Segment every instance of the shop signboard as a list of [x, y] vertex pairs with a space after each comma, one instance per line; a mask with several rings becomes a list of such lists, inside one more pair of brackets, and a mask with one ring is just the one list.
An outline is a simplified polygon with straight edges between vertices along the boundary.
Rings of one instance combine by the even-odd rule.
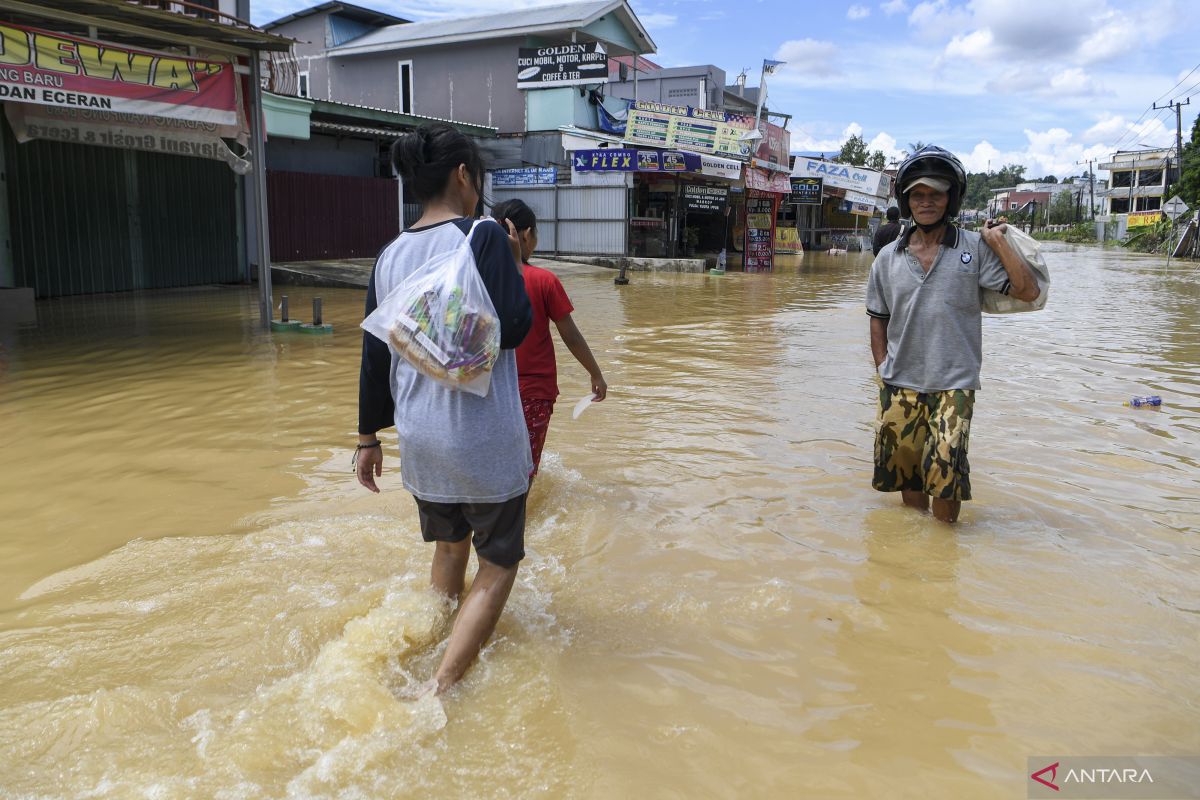
[[492, 186], [553, 185], [557, 183], [557, 167], [526, 167], [524, 168], [512, 168], [495, 170], [492, 174]]
[[790, 181], [791, 191], [788, 202], [799, 205], [820, 205], [822, 201], [823, 178], [800, 178], [792, 177]]
[[865, 195], [878, 196], [881, 183], [882, 174], [872, 170], [815, 159], [798, 157], [795, 162], [792, 172], [792, 177], [802, 177], [823, 178], [826, 187], [833, 187], [860, 192]]
[[720, 111], [646, 101], [640, 101], [631, 108], [625, 138], [630, 143], [665, 148], [680, 148], [702, 154], [715, 155], [745, 160], [751, 156], [751, 143], [741, 138], [755, 127], [753, 117]]
[[520, 48], [518, 53], [517, 76], [517, 89], [537, 89], [576, 85], [604, 83], [608, 82], [608, 58], [603, 45], [597, 42], [585, 43], [569, 43], [537, 48]]
[[189, 120], [84, 109], [5, 102], [5, 111], [17, 141], [23, 143], [36, 139], [203, 158], [224, 161], [236, 174], [245, 175], [251, 171], [251, 162], [232, 151], [221, 137], [237, 138], [239, 133], [236, 127], [230, 128]]
[[701, 174], [721, 178], [726, 180], [735, 181], [740, 179], [742, 174], [742, 163], [734, 160], [707, 155], [701, 155]]
[[713, 186], [697, 184], [685, 184], [682, 188], [684, 206], [690, 212], [713, 213], [724, 213], [728, 203], [729, 191], [728, 186]]
[[845, 213], [862, 216], [870, 216], [874, 214], [876, 210], [874, 204], [867, 204], [854, 202], [849, 200], [844, 200], [840, 205], [839, 210]]
[[0, 100], [43, 105], [174, 118], [242, 128], [238, 83], [231, 61], [185, 57], [179, 54], [150, 51], [3, 22], [0, 26]]
[[747, 188], [774, 193], [785, 196], [790, 194], [791, 188], [789, 177], [786, 173], [769, 171], [755, 167], [746, 167], [745, 182]]
[[794, 227], [786, 226], [776, 228], [775, 249], [776, 254], [801, 254], [804, 252], [798, 229]]
[[1158, 210], [1149, 212], [1133, 213], [1128, 214], [1127, 227], [1136, 227], [1152, 225], [1158, 222], [1161, 217], [1161, 212]]
[[775, 223], [780, 195], [773, 193], [747, 189], [746, 196], [745, 244], [743, 257], [744, 271], [749, 272], [768, 272], [772, 270], [775, 245]]
[[760, 124], [759, 129], [763, 136], [759, 141], [754, 156], [756, 160], [769, 164], [769, 169], [786, 172], [790, 171], [789, 163], [790, 157], [790, 131], [780, 126], [766, 122]]
[[572, 151], [572, 167], [577, 172], [604, 171], [669, 172], [674, 173], [700, 171], [701, 161], [698, 154], [675, 151], [642, 150], [627, 148], [602, 148], [598, 149]]

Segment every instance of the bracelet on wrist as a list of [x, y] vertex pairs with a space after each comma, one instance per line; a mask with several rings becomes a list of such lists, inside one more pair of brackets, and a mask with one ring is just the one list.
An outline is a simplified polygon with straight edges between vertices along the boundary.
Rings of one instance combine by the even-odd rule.
[[370, 449], [383, 446], [381, 440], [377, 440], [373, 442], [364, 444], [360, 443], [356, 445], [352, 459], [352, 470], [356, 469], [359, 452], [365, 449]]

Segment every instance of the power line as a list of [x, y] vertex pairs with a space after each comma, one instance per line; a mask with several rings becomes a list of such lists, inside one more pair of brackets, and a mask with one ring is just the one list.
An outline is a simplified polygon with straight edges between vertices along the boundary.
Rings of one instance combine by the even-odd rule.
[[1170, 89], [1155, 99], [1154, 103], [1151, 105], [1157, 105], [1157, 103], [1169, 95], [1200, 68], [1200, 64], [1197, 64]]

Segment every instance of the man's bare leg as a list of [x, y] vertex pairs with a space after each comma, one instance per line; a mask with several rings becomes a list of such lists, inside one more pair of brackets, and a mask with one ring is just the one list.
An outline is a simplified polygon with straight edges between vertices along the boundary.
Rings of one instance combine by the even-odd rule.
[[456, 683], [464, 674], [492, 633], [509, 596], [517, 574], [518, 566], [502, 567], [480, 557], [479, 568], [466, 597], [461, 603], [446, 651], [434, 677], [437, 683], [437, 693], [440, 694]]
[[932, 512], [934, 517], [940, 521], [947, 523], [954, 523], [957, 521], [961, 507], [961, 501], [955, 500], [935, 499], [932, 500]]
[[929, 497], [923, 491], [901, 490], [904, 505], [923, 511], [927, 511], [929, 507]]
[[471, 548], [471, 537], [467, 536], [462, 541], [453, 543], [437, 541], [431, 572], [431, 584], [433, 588], [453, 601], [457, 601], [461, 597], [465, 582], [465, 575], [469, 560]]

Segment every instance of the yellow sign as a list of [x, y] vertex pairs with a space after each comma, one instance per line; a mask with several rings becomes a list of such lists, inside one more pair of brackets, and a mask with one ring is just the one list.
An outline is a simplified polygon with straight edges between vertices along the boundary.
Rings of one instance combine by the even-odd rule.
[[1151, 212], [1130, 213], [1128, 217], [1127, 227], [1135, 227], [1152, 225], [1158, 222], [1161, 217], [1161, 212], [1156, 210]]
[[800, 240], [798, 228], [790, 227], [776, 227], [775, 250], [776, 254], [801, 254], [804, 252], [802, 244]]

